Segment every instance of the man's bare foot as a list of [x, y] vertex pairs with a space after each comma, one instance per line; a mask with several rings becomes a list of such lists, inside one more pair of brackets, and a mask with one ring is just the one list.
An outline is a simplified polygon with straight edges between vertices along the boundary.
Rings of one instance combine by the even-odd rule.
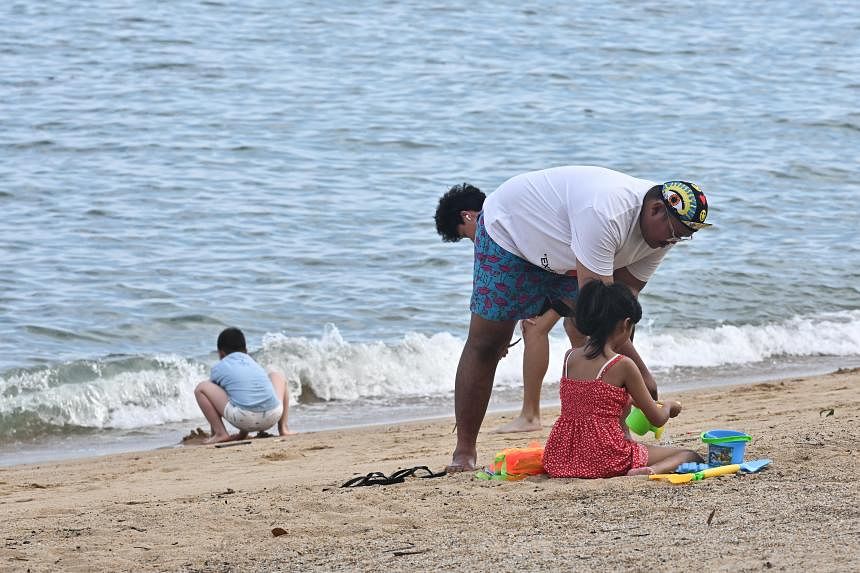
[[543, 428], [539, 419], [527, 419], [522, 416], [518, 416], [510, 422], [503, 425], [491, 431], [490, 433], [500, 434], [505, 433], [510, 433], [525, 432], [538, 431]]
[[226, 442], [234, 440], [234, 437], [229, 434], [215, 434], [210, 437], [201, 443], [205, 445], [210, 445], [218, 443]]
[[472, 471], [476, 470], [476, 454], [469, 455], [457, 454], [455, 451], [451, 464], [447, 465], [445, 469], [446, 473], [456, 473]]
[[461, 464], [457, 464], [452, 462], [452, 463], [446, 466], [445, 469], [446, 473], [450, 474], [474, 471], [476, 470], [476, 466], [473, 464], [469, 464], [465, 465]]
[[645, 467], [633, 468], [626, 473], [627, 476], [631, 476], [650, 475], [654, 474], [653, 468], [647, 466]]

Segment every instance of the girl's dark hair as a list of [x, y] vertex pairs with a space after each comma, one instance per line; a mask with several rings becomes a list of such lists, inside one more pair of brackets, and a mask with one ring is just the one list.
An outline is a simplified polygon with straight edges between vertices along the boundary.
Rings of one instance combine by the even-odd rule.
[[629, 318], [633, 324], [638, 323], [642, 315], [641, 306], [628, 286], [621, 283], [606, 284], [599, 280], [591, 280], [579, 292], [576, 303], [575, 321], [577, 329], [583, 334], [589, 337], [586, 347], [586, 358], [593, 359], [601, 354], [609, 336], [613, 332], [620, 321]]
[[436, 230], [445, 242], [456, 242], [462, 238], [457, 231], [457, 227], [464, 222], [460, 214], [461, 211], [481, 211], [486, 195], [477, 188], [467, 183], [451, 187], [440, 199], [435, 214]]

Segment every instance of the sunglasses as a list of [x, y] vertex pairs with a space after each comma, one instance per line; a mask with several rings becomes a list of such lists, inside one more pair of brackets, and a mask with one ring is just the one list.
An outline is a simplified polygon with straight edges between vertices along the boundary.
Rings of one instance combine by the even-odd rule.
[[680, 242], [692, 240], [693, 236], [679, 236], [675, 234], [674, 228], [672, 224], [672, 216], [669, 211], [669, 207], [664, 203], [664, 207], [666, 210], [667, 220], [671, 234], [671, 238], [667, 239], [667, 243], [672, 244], [676, 244]]

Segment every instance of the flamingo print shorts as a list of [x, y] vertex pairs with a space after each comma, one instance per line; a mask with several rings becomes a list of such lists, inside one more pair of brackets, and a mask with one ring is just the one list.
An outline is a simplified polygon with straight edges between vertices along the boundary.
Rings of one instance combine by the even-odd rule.
[[578, 293], [578, 282], [575, 276], [557, 274], [543, 269], [503, 249], [487, 233], [483, 223], [483, 217], [479, 217], [475, 233], [474, 254], [473, 291], [470, 306], [471, 311], [485, 319], [495, 321], [518, 320], [538, 316], [551, 307], [562, 316], [571, 316], [572, 311], [562, 300], [574, 301]]

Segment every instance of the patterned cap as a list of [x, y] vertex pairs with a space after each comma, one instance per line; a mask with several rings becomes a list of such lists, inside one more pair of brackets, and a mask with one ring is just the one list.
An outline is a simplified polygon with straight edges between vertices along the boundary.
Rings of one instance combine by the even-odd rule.
[[696, 184], [683, 181], [669, 181], [662, 185], [662, 196], [669, 210], [686, 226], [695, 231], [712, 224], [705, 222], [708, 211], [708, 203], [704, 194]]

